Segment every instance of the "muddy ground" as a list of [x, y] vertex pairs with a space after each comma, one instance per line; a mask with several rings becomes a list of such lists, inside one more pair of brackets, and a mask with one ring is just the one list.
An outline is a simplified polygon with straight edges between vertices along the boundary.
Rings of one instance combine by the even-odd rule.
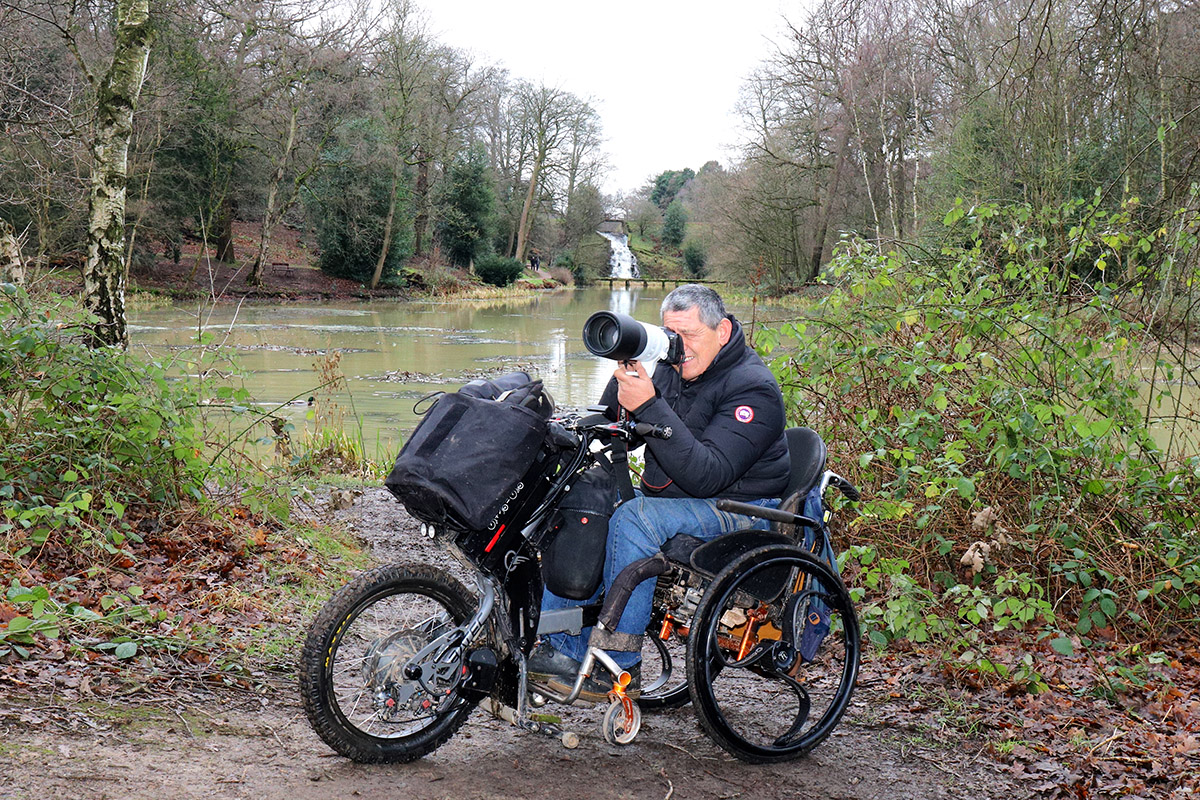
[[[32, 696], [8, 685], [0, 699], [0, 799], [33, 800], [55, 798], [257, 798], [261, 800], [306, 800], [310, 798], [579, 798], [585, 800], [616, 798], [807, 798], [887, 798], [891, 800], [950, 798], [1007, 798], [1031, 796], [1033, 783], [1017, 782], [990, 758], [984, 742], [918, 723], [894, 712], [909, 701], [889, 688], [885, 677], [867, 665], [850, 710], [833, 736], [805, 758], [783, 765], [753, 766], [732, 759], [704, 736], [689, 708], [645, 716], [639, 738], [626, 748], [607, 745], [599, 731], [600, 708], [569, 709], [562, 715], [583, 740], [577, 749], [567, 750], [555, 739], [524, 733], [477, 710], [457, 736], [429, 757], [408, 765], [358, 765], [334, 754], [307, 726], [292, 676], [261, 675], [256, 690], [211, 690], [210, 685], [181, 680], [176, 692], [131, 692], [127, 699], [104, 697], [77, 686], [60, 694]], [[445, 561], [444, 556], [416, 534], [412, 521], [383, 490], [370, 490], [338, 517], [368, 542], [381, 562], [408, 559]], [[304, 622], [296, 619], [297, 642]]]

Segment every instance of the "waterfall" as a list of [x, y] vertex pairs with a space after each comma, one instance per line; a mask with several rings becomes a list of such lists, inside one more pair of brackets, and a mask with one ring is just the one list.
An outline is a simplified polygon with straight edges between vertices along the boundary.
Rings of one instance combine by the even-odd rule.
[[610, 275], [614, 278], [635, 278], [640, 276], [636, 258], [628, 246], [628, 236], [624, 234], [615, 234], [599, 231], [600, 235], [609, 240], [611, 249], [610, 262]]

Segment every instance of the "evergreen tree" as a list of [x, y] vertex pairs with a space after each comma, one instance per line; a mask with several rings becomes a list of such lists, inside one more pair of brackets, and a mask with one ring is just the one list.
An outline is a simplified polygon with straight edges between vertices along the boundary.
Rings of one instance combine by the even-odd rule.
[[650, 193], [650, 199], [661, 209], [666, 210], [686, 184], [695, 176], [695, 172], [689, 168], [677, 171], [673, 170], [665, 171], [656, 177], [653, 187]]
[[679, 200], [673, 200], [666, 210], [662, 230], [662, 241], [671, 246], [678, 247], [683, 241], [686, 230], [687, 217], [683, 207]]
[[454, 162], [450, 175], [438, 197], [438, 237], [447, 256], [456, 265], [465, 266], [489, 253], [496, 226], [496, 200], [491, 176], [487, 164], [487, 152], [482, 144], [476, 144]]
[[[370, 120], [359, 119], [342, 126], [322, 155], [320, 171], [308, 187], [307, 209], [316, 231], [317, 242], [320, 248], [319, 267], [329, 274], [366, 283], [371, 281], [382, 246], [393, 184], [391, 168], [382, 155], [382, 144], [378, 129]], [[394, 224], [392, 240], [382, 271], [383, 280], [396, 275], [400, 266], [412, 253], [412, 224]], [[404, 202], [397, 205], [410, 220], [408, 181], [401, 181], [396, 188]]]

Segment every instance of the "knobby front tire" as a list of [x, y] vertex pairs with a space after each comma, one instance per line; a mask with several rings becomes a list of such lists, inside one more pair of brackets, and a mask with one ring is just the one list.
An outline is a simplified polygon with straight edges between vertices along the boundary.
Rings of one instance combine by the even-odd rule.
[[400, 763], [423, 757], [447, 741], [464, 723], [474, 704], [458, 699], [452, 689], [453, 681], [437, 686], [436, 695], [419, 683], [404, 676], [404, 664], [438, 636], [464, 622], [475, 612], [477, 600], [460, 582], [442, 570], [428, 566], [387, 565], [367, 572], [338, 591], [323, 607], [309, 629], [300, 658], [300, 688], [306, 717], [320, 738], [341, 755], [361, 763]]

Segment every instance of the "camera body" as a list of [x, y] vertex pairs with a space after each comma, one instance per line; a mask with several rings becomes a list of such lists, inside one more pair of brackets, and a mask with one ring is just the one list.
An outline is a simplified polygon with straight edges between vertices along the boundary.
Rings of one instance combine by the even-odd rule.
[[583, 341], [588, 350], [595, 355], [619, 361], [638, 361], [644, 363], [649, 373], [659, 361], [673, 365], [681, 363], [684, 356], [683, 342], [678, 334], [663, 327], [649, 325], [624, 314], [608, 311], [597, 311], [589, 317], [583, 326]]

